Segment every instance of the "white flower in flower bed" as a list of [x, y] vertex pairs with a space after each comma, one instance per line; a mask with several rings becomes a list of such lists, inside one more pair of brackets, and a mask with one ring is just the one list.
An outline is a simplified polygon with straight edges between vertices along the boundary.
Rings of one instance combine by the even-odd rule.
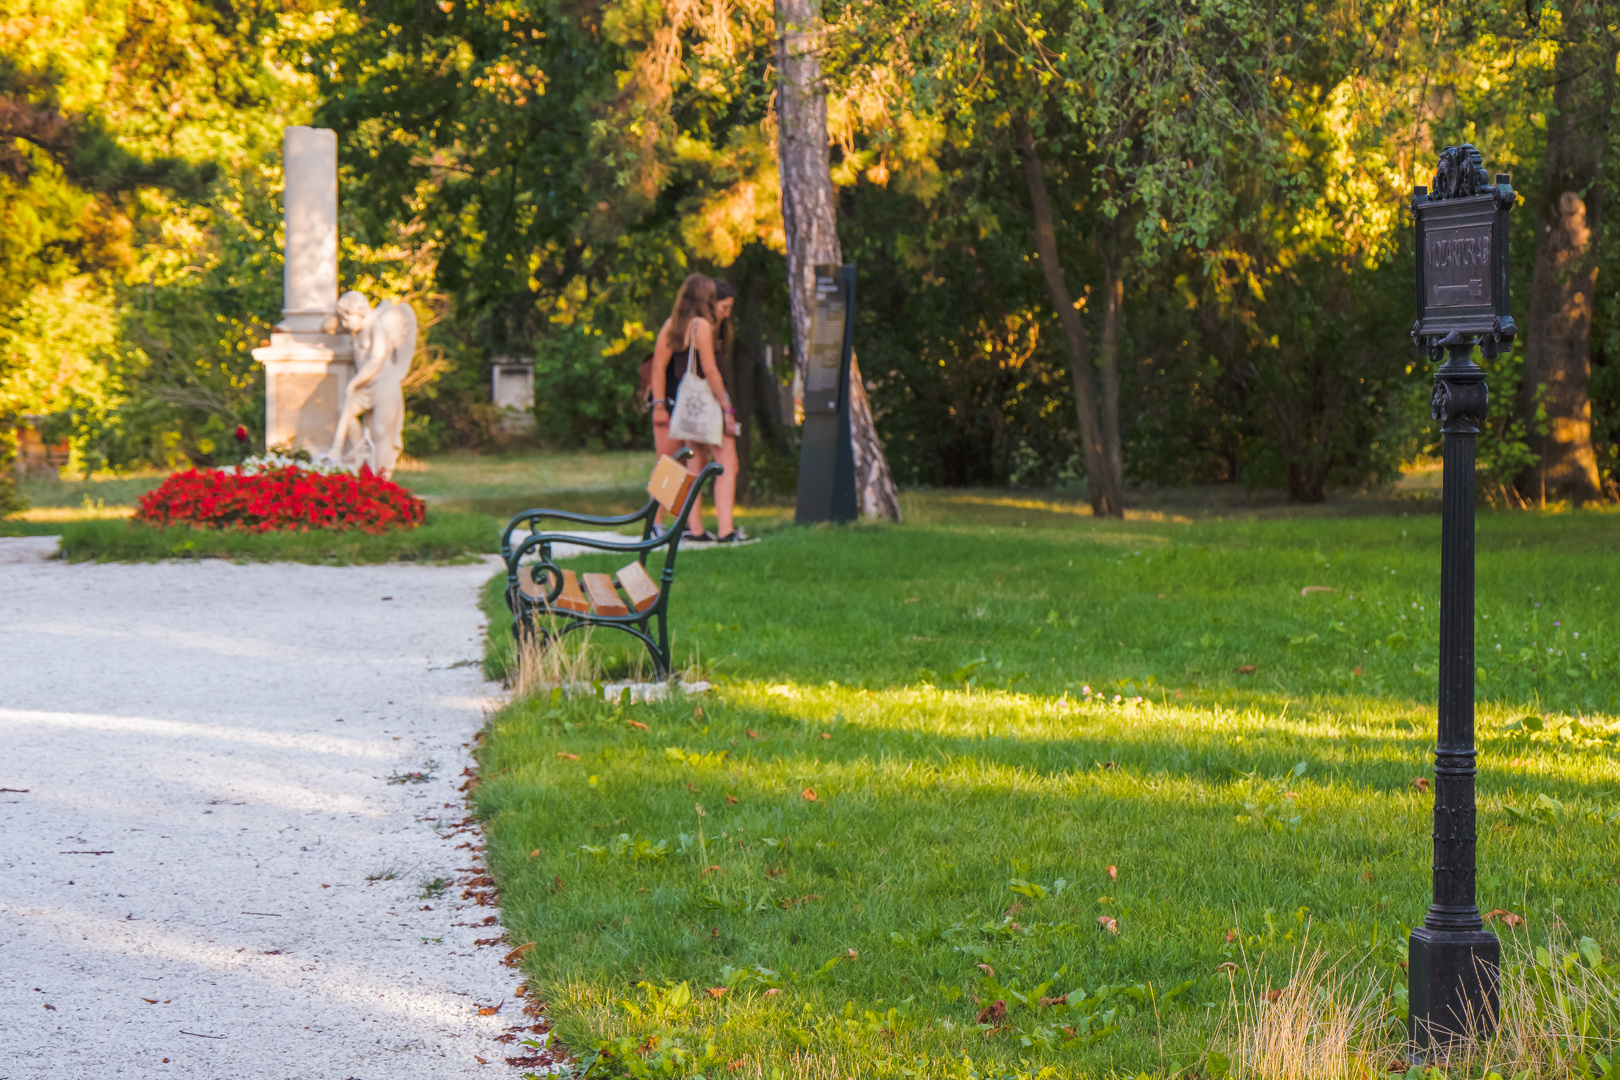
[[247, 458], [239, 464], [222, 470], [240, 475], [256, 475], [284, 468], [295, 467], [304, 471], [324, 475], [343, 473], [354, 474], [356, 469], [325, 459], [313, 462], [273, 452]]

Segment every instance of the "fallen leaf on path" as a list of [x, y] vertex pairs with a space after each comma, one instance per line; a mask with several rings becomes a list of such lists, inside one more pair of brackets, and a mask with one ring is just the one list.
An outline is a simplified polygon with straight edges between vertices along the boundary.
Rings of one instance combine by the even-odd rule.
[[579, 760], [579, 755], [568, 752], [560, 751], [556, 753], [556, 757], [569, 760]]
[[57, 1011], [54, 1005], [46, 1004], [43, 1006], [45, 1010], [53, 1011]]
[[140, 999], [149, 1004], [157, 1004], [159, 1000], [155, 999], [147, 999], [143, 997]]
[[504, 1004], [504, 997], [501, 1002], [494, 1006], [486, 1006], [477, 1008], [477, 1015], [482, 1016], [491, 1016], [499, 1013]]
[[474, 1060], [478, 1062], [479, 1064], [484, 1065], [488, 1064], [488, 1061], [474, 1054]]
[[510, 966], [514, 966], [530, 951], [536, 946], [536, 942], [526, 942], [510, 951], [503, 959], [502, 963]]
[[1106, 915], [1100, 915], [1097, 920], [1099, 927], [1117, 936], [1120, 932], [1118, 928], [1116, 919]]

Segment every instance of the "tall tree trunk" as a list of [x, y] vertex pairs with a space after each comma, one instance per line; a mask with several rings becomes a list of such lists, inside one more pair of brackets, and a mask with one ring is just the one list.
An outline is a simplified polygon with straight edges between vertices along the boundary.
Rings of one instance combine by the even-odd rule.
[[1015, 121], [1015, 139], [1030, 195], [1037, 253], [1052, 303], [1064, 331], [1094, 514], [1101, 516], [1123, 517], [1122, 486], [1108, 459], [1095, 401], [1093, 367], [1090, 355], [1090, 343], [1065, 282], [1057, 251], [1054, 217], [1042, 167], [1027, 120], [1020, 116]]
[[[802, 376], [805, 372], [815, 291], [815, 265], [842, 263], [836, 230], [835, 195], [830, 173], [826, 102], [819, 64], [821, 22], [811, 0], [776, 0], [780, 185], [787, 256], [795, 370]], [[850, 414], [858, 505], [863, 516], [900, 520], [898, 498], [857, 366], [851, 365]]]
[[[1590, 342], [1602, 231], [1604, 164], [1617, 53], [1603, 26], [1575, 24], [1574, 33], [1591, 35], [1587, 41], [1562, 44], [1555, 65], [1554, 114], [1549, 117], [1543, 180], [1536, 217], [1537, 237], [1520, 405], [1532, 447], [1542, 459], [1518, 479], [1519, 493], [1529, 500], [1550, 495], [1583, 503], [1601, 499], [1595, 454], [1591, 443]], [[1545, 421], [1537, 419], [1538, 406], [1545, 409]]]
[[1097, 363], [1101, 397], [1099, 418], [1104, 457], [1114, 482], [1123, 488], [1123, 467], [1119, 404], [1119, 360], [1123, 290], [1117, 244], [1118, 222], [1115, 218], [1113, 249], [1103, 252], [1104, 285], [1103, 290], [1103, 316]]

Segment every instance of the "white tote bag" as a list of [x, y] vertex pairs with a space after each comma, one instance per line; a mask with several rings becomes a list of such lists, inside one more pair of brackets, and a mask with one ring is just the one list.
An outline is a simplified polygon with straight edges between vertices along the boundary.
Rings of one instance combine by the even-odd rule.
[[678, 389], [674, 412], [670, 419], [669, 432], [670, 439], [716, 446], [722, 444], [724, 427], [722, 411], [709, 386], [698, 370], [700, 365], [693, 348], [689, 348], [688, 364]]

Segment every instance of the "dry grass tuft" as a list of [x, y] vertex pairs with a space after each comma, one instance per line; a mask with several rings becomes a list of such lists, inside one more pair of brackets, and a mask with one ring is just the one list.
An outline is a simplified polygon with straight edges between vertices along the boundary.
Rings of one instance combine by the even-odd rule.
[[529, 635], [518, 640], [515, 647], [511, 686], [515, 700], [545, 694], [559, 688], [590, 687], [600, 680], [602, 672], [601, 660], [591, 641], [592, 629], [588, 628], [558, 640], [555, 636], [560, 624], [553, 618], [549, 624], [540, 621], [539, 628], [549, 632]]
[[[1207, 1067], [1211, 1075], [1246, 1080], [1363, 1080], [1412, 1069], [1404, 1013], [1386, 978], [1362, 971], [1359, 963], [1342, 972], [1302, 946], [1295, 956], [1285, 985], [1276, 988], [1251, 964], [1241, 984], [1234, 978], [1228, 1016]], [[1573, 941], [1565, 928], [1555, 925], [1545, 945], [1534, 945], [1523, 935], [1505, 939], [1501, 987], [1501, 1011], [1496, 1029], [1490, 1036], [1462, 1041], [1446, 1055], [1422, 1064], [1427, 1080], [1456, 1076], [1519, 1080], [1610, 1076], [1620, 1065], [1620, 975], [1603, 963], [1598, 944], [1588, 937]]]

